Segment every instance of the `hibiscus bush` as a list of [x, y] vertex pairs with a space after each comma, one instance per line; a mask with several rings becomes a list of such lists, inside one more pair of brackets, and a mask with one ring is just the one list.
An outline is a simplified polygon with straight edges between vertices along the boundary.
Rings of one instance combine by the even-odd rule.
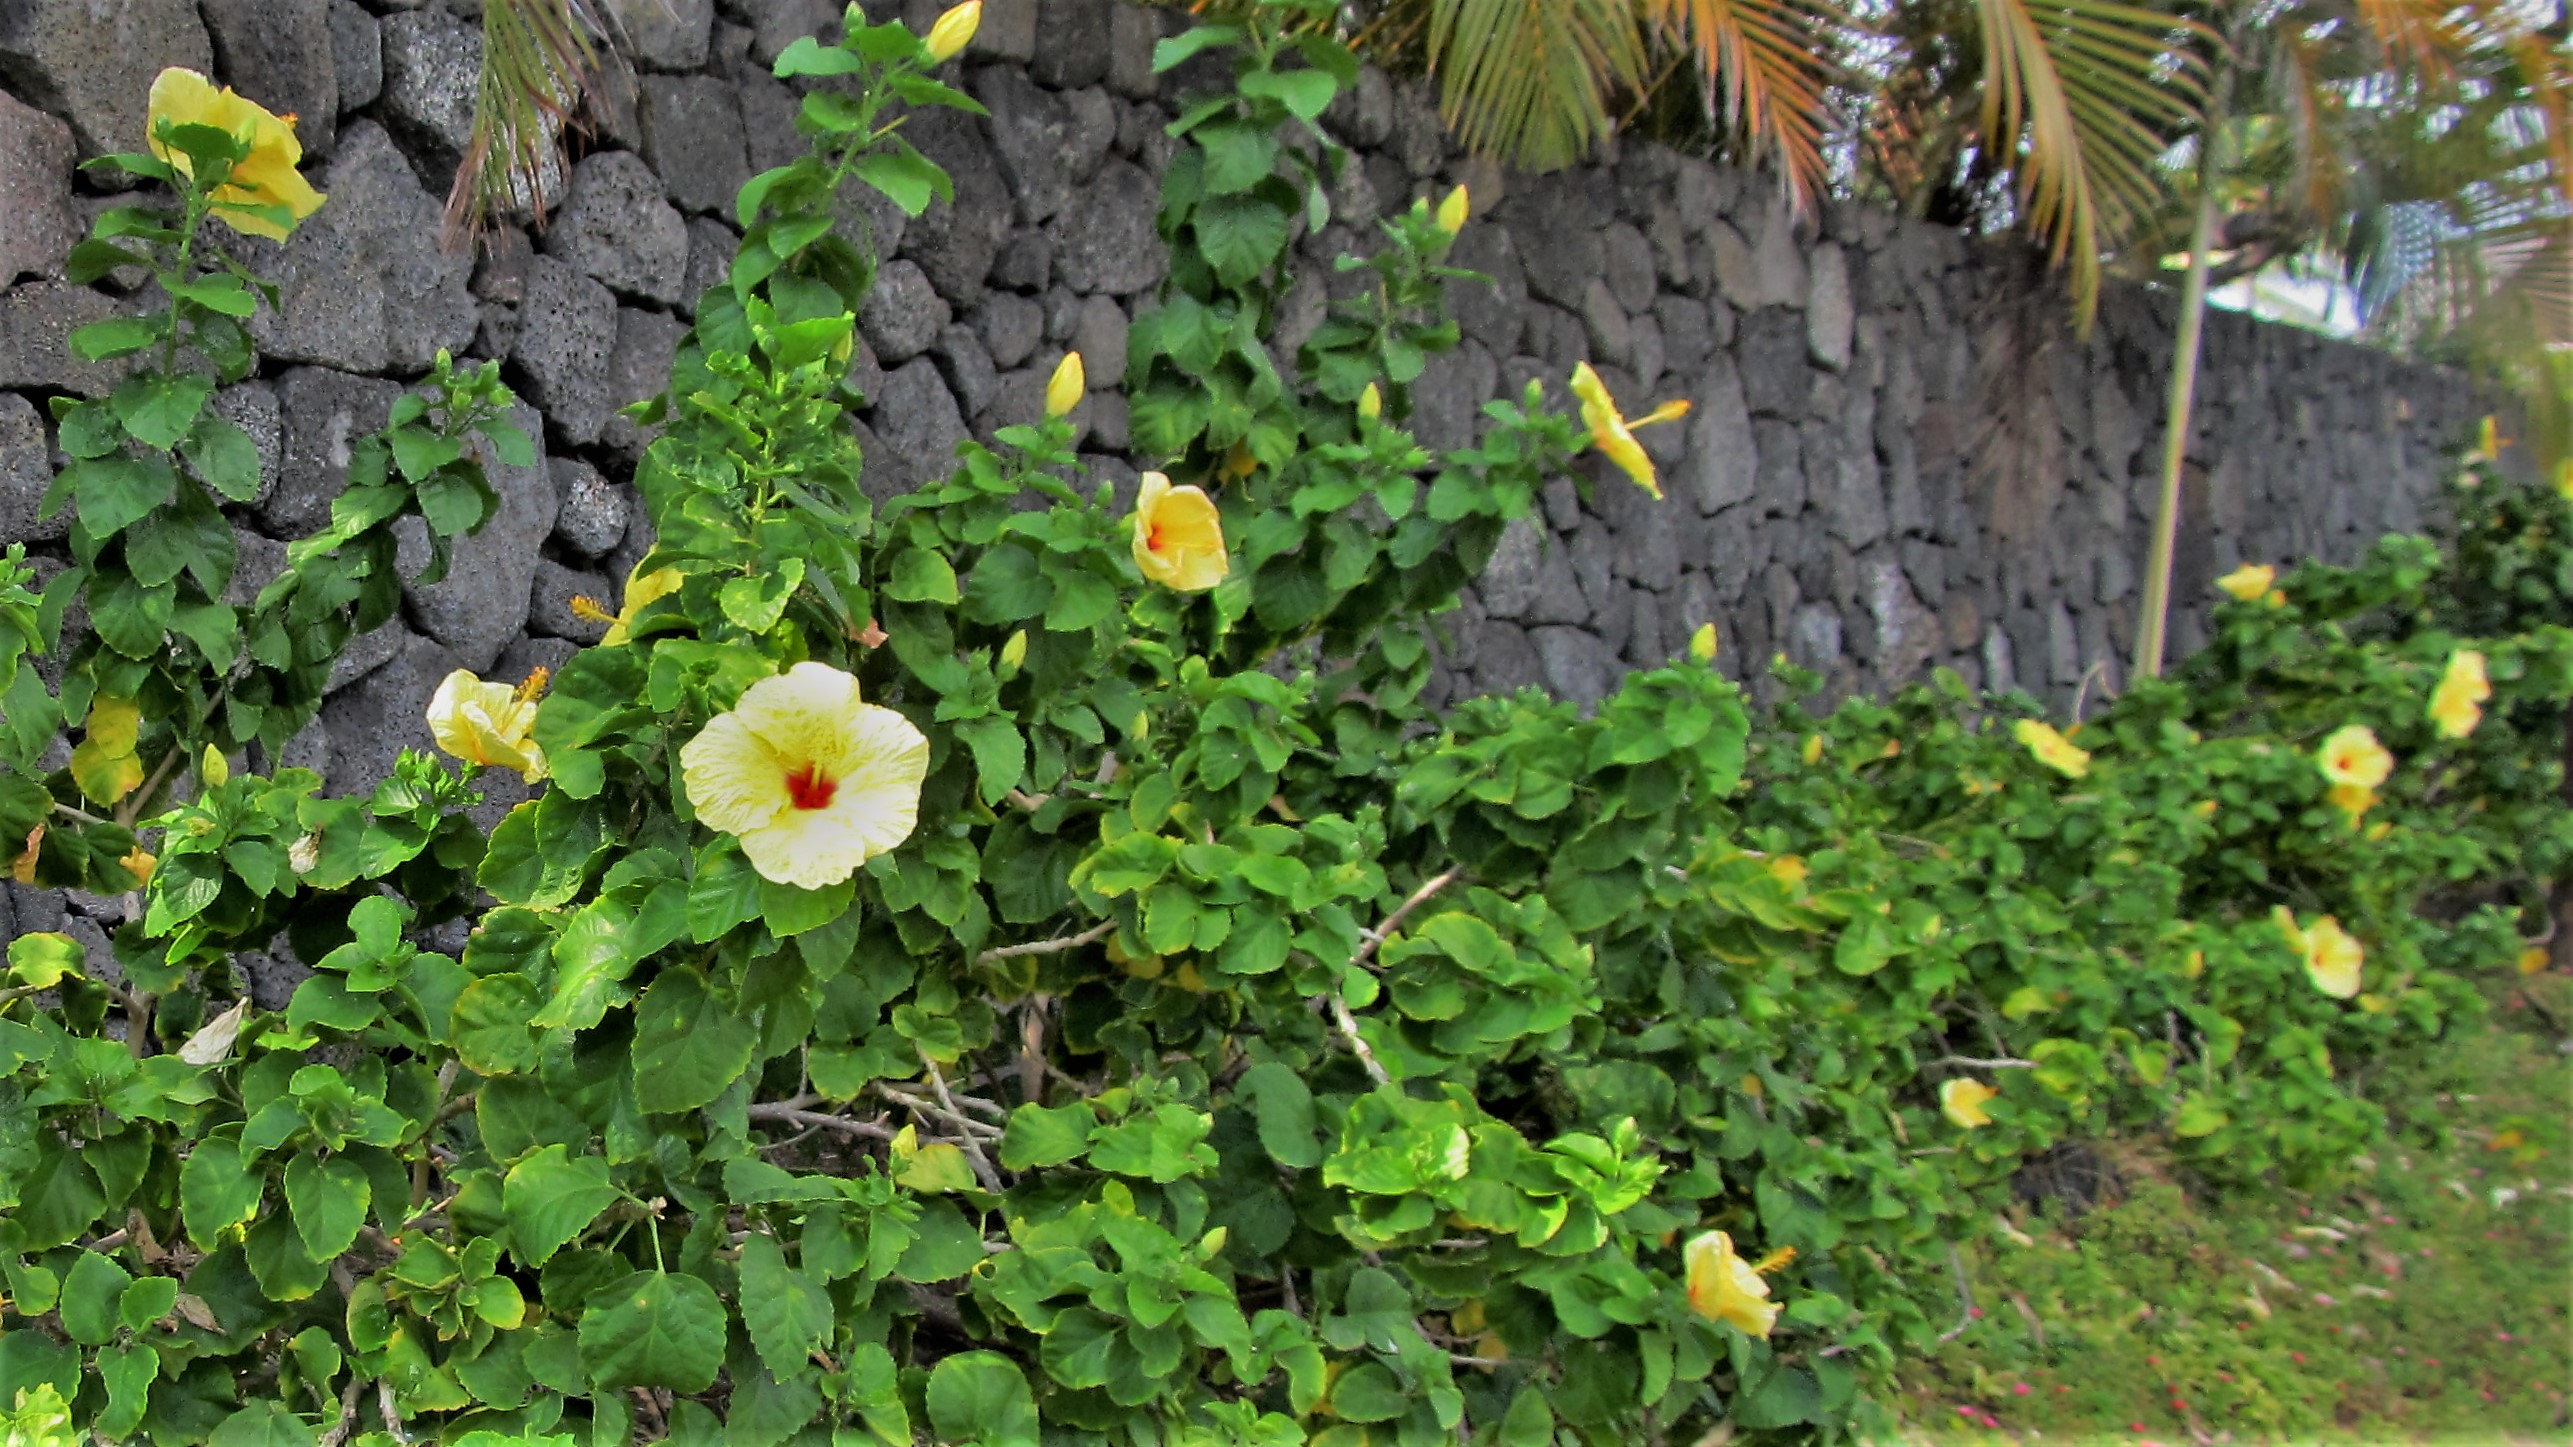
[[[1412, 382], [1457, 332], [1438, 312], [1463, 194], [1393, 215], [1346, 298], [1292, 355], [1271, 340], [1295, 239], [1347, 158], [1318, 122], [1356, 68], [1292, 0], [1163, 43], [1158, 64], [1225, 55], [1233, 84], [1184, 111], [1157, 218], [1173, 265], [1124, 378], [1148, 475], [1124, 498], [1074, 454], [1075, 359], [1034, 416], [881, 506], [860, 489], [848, 364], [876, 258], [836, 224], [850, 183], [920, 212], [948, 185], [900, 136], [906, 107], [974, 104], [935, 76], [973, 24], [962, 6], [923, 39], [852, 10], [841, 39], [786, 50], [811, 153], [746, 185], [731, 275], [701, 298], [635, 478], [657, 530], [604, 639], [547, 680], [447, 679], [426, 720], [437, 745], [361, 796], [269, 763], [313, 711], [331, 656], [397, 606], [399, 519], [451, 538], [491, 511], [485, 466], [521, 453], [494, 372], [441, 366], [353, 456], [349, 489], [251, 607], [224, 602], [242, 446], [204, 406], [214, 377], [245, 373], [256, 288], [212, 248], [203, 220], [292, 225], [265, 112], [200, 84], [154, 107], [154, 155], [114, 159], [176, 199], [106, 214], [79, 265], [154, 267], [169, 309], [74, 339], [135, 367], [111, 398], [60, 407], [74, 563], [39, 589], [16, 553], [0, 583], [0, 814], [27, 880], [138, 895], [106, 961], [55, 934], [13, 940], [0, 1014], [0, 1398], [110, 1438], [291, 1444], [548, 1434], [573, 1441], [1394, 1444], [1840, 1435], [1866, 1420], [1863, 1379], [1951, 1327], [1952, 1252], [2028, 1154], [2106, 1129], [2166, 1129], [2231, 1178], [2329, 1171], [2376, 1128], [2366, 1072], [2441, 1039], [2475, 970], [2512, 967], [2567, 847], [2552, 730], [2573, 687], [2573, 637], [2518, 610], [2479, 615], [2435, 544], [2396, 540], [2357, 570], [2308, 568], [2224, 611], [2209, 653], [2065, 731], [1956, 683], [1754, 720], [1713, 635], [1586, 711], [1533, 693], [1426, 709], [1438, 617], [1550, 479], [1654, 487], [1629, 423], [1593, 374], [1489, 405], [1475, 445], [1433, 455], [1406, 430]], [[487, 834], [466, 815], [484, 767], [544, 784]], [[310, 966], [284, 1010], [257, 1008], [243, 962], [255, 951]], [[2561, 559], [2562, 502], [2511, 495], [2557, 531], [2520, 547]]]

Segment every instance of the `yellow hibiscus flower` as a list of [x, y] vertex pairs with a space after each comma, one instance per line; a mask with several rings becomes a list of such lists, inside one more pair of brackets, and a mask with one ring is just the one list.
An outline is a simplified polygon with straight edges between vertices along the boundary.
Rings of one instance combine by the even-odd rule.
[[2317, 766], [2333, 785], [2349, 785], [2372, 790], [2386, 781], [2392, 772], [2394, 760], [2367, 725], [2352, 724], [2344, 726], [2325, 738], [2316, 755]]
[[2091, 754], [2073, 744], [2053, 727], [2035, 719], [2022, 719], [2014, 725], [2013, 738], [2025, 747], [2037, 761], [2069, 778], [2086, 777]]
[[1769, 1286], [1752, 1265], [1736, 1253], [1727, 1232], [1710, 1230], [1689, 1240], [1684, 1247], [1686, 1293], [1691, 1308], [1706, 1319], [1729, 1323], [1747, 1334], [1766, 1338], [1773, 1328], [1782, 1305], [1769, 1300]]
[[2239, 601], [2247, 602], [2256, 601], [2268, 593], [2276, 577], [2277, 569], [2271, 565], [2255, 565], [2247, 564], [2217, 580], [2216, 586]]
[[1045, 394], [1045, 410], [1048, 417], [1058, 418], [1068, 415], [1082, 400], [1086, 392], [1086, 369], [1080, 352], [1072, 351], [1067, 353], [1050, 377]]
[[749, 687], [733, 710], [715, 718], [680, 750], [683, 786], [694, 812], [710, 827], [737, 837], [755, 870], [769, 880], [815, 890], [844, 881], [869, 858], [892, 850], [913, 831], [930, 752], [925, 736], [898, 711], [861, 702], [857, 679], [835, 667], [808, 661]]
[[[171, 67], [160, 72], [149, 92], [146, 129], [152, 154], [183, 174], [193, 175], [193, 160], [185, 153], [162, 143], [158, 136], [163, 123], [204, 125], [225, 131], [247, 146], [248, 152], [211, 195], [215, 217], [240, 233], [281, 241], [326, 200], [297, 170], [303, 154], [290, 116], [281, 117], [190, 69]], [[291, 219], [282, 222], [246, 208], [283, 208]]]
[[2334, 784], [2327, 791], [2327, 800], [2346, 815], [2354, 828], [2365, 814], [2378, 801], [2375, 792], [2368, 787], [2352, 784]]
[[531, 785], [546, 777], [548, 767], [542, 750], [530, 737], [539, 699], [547, 683], [546, 671], [537, 668], [521, 686], [485, 681], [461, 668], [443, 678], [426, 713], [433, 741], [442, 750], [470, 766], [514, 769]]
[[571, 602], [571, 610], [577, 617], [610, 624], [601, 640], [601, 646], [620, 646], [629, 641], [631, 627], [642, 609], [653, 602], [677, 592], [684, 585], [685, 577], [677, 568], [663, 567], [645, 573], [639, 564], [629, 575], [620, 609], [612, 614], [586, 596], [575, 596]]
[[2364, 952], [2362, 945], [2339, 925], [2334, 916], [2327, 915], [2319, 917], [2311, 926], [2296, 929], [2293, 936], [2310, 980], [2322, 993], [2342, 1000], [2359, 995]]
[[942, 63], [958, 54], [969, 44], [978, 30], [983, 8], [982, 0], [966, 0], [942, 13], [934, 22], [926, 38], [927, 48], [934, 63]]
[[2458, 739], [2470, 735], [2480, 723], [2483, 702], [2491, 696], [2484, 654], [2475, 650], [2459, 650], [2452, 655], [2428, 706], [2428, 713], [2443, 738]]
[[1577, 364], [1569, 386], [1579, 400], [1584, 423], [1590, 430], [1592, 442], [1610, 461], [1658, 500], [1663, 496], [1653, 462], [1632, 435], [1633, 428], [1674, 420], [1688, 414], [1691, 404], [1684, 400], [1668, 401], [1646, 416], [1630, 421], [1621, 414], [1603, 382], [1587, 362]]
[[1134, 510], [1132, 552], [1139, 570], [1148, 578], [1178, 591], [1193, 592], [1215, 587], [1230, 571], [1218, 509], [1202, 490], [1194, 486], [1173, 486], [1161, 472], [1144, 472]]
[[1978, 1128], [1991, 1124], [1991, 1118], [1981, 1107], [2001, 1094], [1998, 1090], [1979, 1081], [1967, 1078], [1956, 1078], [1942, 1083], [1939, 1089], [1942, 1114], [1953, 1124], [1964, 1129]]

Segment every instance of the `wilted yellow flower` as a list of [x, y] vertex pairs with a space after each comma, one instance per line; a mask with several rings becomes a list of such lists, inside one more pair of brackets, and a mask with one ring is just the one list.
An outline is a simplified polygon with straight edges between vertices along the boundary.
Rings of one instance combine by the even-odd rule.
[[2384, 782], [2392, 773], [2393, 759], [2367, 725], [2351, 724], [2338, 729], [2324, 740], [2316, 757], [2317, 765], [2331, 783], [2373, 789]]
[[2217, 802], [2211, 799], [2198, 801], [2189, 806], [2190, 812], [2202, 819], [2211, 819], [2217, 811]]
[[1373, 420], [1381, 417], [1383, 405], [1381, 391], [1376, 383], [1370, 382], [1363, 389], [1357, 403], [1358, 414], [1362, 419]]
[[1657, 499], [1663, 496], [1653, 462], [1632, 436], [1632, 428], [1674, 420], [1687, 414], [1691, 405], [1685, 400], [1668, 401], [1648, 415], [1631, 421], [1623, 417], [1599, 376], [1587, 362], [1577, 364], [1569, 386], [1579, 400], [1584, 423], [1590, 430], [1592, 442], [1611, 462]]
[[2550, 957], [2548, 951], [2542, 947], [2532, 947], [2522, 950], [2516, 959], [2516, 968], [2520, 975], [2535, 975], [2543, 972], [2549, 967]]
[[1074, 351], [1066, 354], [1051, 376], [1045, 392], [1045, 406], [1048, 417], [1058, 418], [1068, 415], [1082, 400], [1086, 392], [1086, 372], [1081, 353]]
[[2310, 980], [2318, 990], [2334, 998], [2349, 999], [2359, 994], [2364, 951], [2361, 944], [2338, 924], [2335, 916], [2321, 916], [2310, 926], [2298, 928], [2292, 915], [2281, 906], [2276, 915], [2302, 959]]
[[1810, 766], [1818, 763], [1824, 751], [1824, 740], [1818, 733], [1806, 737], [1800, 749], [1800, 755], [1804, 763]]
[[2276, 566], [2247, 564], [2217, 580], [2216, 586], [2237, 600], [2248, 602], [2259, 599], [2271, 589], [2277, 573]]
[[2480, 723], [2483, 702], [2492, 695], [2482, 652], [2463, 648], [2453, 653], [2429, 703], [2428, 714], [2443, 737], [2454, 739], [2469, 736]]
[[697, 818], [719, 831], [737, 836], [755, 871], [769, 880], [815, 890], [844, 881], [870, 857], [890, 851], [913, 831], [928, 766], [928, 740], [896, 710], [862, 702], [856, 678], [836, 668], [809, 660], [749, 687], [732, 711], [719, 715], [681, 749], [682, 781]]
[[1718, 656], [1719, 638], [1715, 623], [1709, 622], [1702, 625], [1693, 633], [1689, 647], [1690, 658], [1701, 664], [1711, 664]]
[[1782, 1307], [1769, 1300], [1769, 1284], [1735, 1250], [1727, 1232], [1712, 1230], [1690, 1239], [1684, 1247], [1686, 1293], [1692, 1310], [1707, 1319], [1728, 1323], [1748, 1334], [1765, 1338], [1771, 1331]]
[[1437, 208], [1436, 222], [1440, 229], [1452, 236], [1460, 232], [1470, 217], [1470, 200], [1467, 188], [1461, 184], [1452, 189]]
[[[225, 131], [247, 146], [247, 152], [211, 195], [215, 217], [240, 233], [281, 241], [325, 200], [296, 169], [303, 155], [290, 117], [281, 117], [192, 70], [174, 67], [161, 71], [148, 94], [146, 129], [152, 154], [183, 174], [193, 175], [193, 160], [184, 152], [165, 145], [158, 136], [163, 124], [208, 126]], [[290, 219], [283, 222], [244, 208], [284, 208]]]
[[1942, 1114], [1954, 1125], [1967, 1129], [1979, 1128], [1991, 1124], [1991, 1119], [1982, 1107], [2001, 1094], [1998, 1090], [1979, 1081], [1968, 1078], [1955, 1078], [1942, 1083], [1939, 1089]]
[[983, 8], [981, 0], [966, 0], [941, 14], [930, 28], [926, 41], [933, 63], [942, 63], [960, 53], [971, 41], [978, 30]]
[[1153, 471], [1143, 473], [1133, 516], [1132, 552], [1138, 567], [1147, 578], [1179, 591], [1201, 591], [1216, 586], [1230, 571], [1218, 509], [1201, 489], [1194, 486], [1173, 486], [1165, 474]]
[[1810, 875], [1810, 867], [1800, 855], [1781, 855], [1769, 860], [1765, 866], [1766, 871], [1774, 877], [1791, 885], [1802, 883]]
[[576, 596], [571, 603], [572, 611], [578, 616], [611, 624], [601, 639], [601, 646], [621, 646], [629, 640], [631, 627], [642, 609], [653, 602], [677, 592], [684, 585], [685, 577], [677, 568], [664, 567], [643, 573], [639, 563], [628, 579], [620, 609], [611, 615], [589, 598]]
[[2354, 828], [2364, 815], [2378, 801], [2375, 792], [2368, 787], [2352, 784], [2334, 784], [2327, 791], [2327, 800], [2347, 816]]
[[484, 681], [469, 671], [458, 669], [443, 678], [429, 706], [427, 717], [433, 741], [443, 751], [471, 766], [517, 770], [530, 785], [546, 778], [547, 766], [543, 751], [530, 737], [547, 674], [539, 668], [520, 686]]
[[118, 864], [137, 879], [137, 888], [147, 887], [157, 866], [156, 856], [137, 845], [118, 860]]
[[2559, 461], [2556, 466], [2554, 482], [2558, 494], [2573, 501], [2573, 458], [2567, 458]]
[[2035, 719], [2022, 719], [2014, 725], [2013, 738], [2025, 747], [2037, 761], [2069, 778], [2086, 777], [2091, 755], [2073, 744], [2053, 727]]

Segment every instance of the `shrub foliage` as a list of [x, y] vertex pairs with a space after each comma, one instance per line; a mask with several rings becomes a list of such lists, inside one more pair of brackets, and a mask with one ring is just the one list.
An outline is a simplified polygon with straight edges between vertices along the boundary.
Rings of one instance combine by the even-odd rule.
[[[111, 398], [59, 405], [75, 564], [39, 589], [15, 552], [0, 591], [0, 818], [26, 880], [141, 896], [104, 962], [58, 934], [20, 937], [0, 997], [0, 1391], [111, 1437], [248, 1445], [495, 1432], [727, 1441], [1397, 1443], [1693, 1440], [1711, 1427], [1831, 1436], [1864, 1419], [1862, 1379], [1951, 1326], [1950, 1250], [2029, 1152], [2104, 1129], [2167, 1129], [2205, 1171], [2238, 1180], [2330, 1170], [2377, 1129], [2369, 1071], [2434, 1044], [2535, 931], [2568, 843], [2554, 744], [2573, 681], [2573, 638], [2547, 621], [2573, 572], [2564, 500], [2494, 480], [2458, 493], [2462, 550], [2406, 539], [2218, 611], [2218, 640], [2171, 684], [2137, 687], [2064, 739], [2006, 727], [2033, 706], [1940, 680], [1892, 699], [1755, 720], [1702, 643], [1587, 711], [1532, 694], [1425, 709], [1436, 621], [1545, 484], [1616, 430], [1527, 397], [1492, 402], [1476, 446], [1432, 456], [1405, 430], [1410, 382], [1457, 333], [1436, 311], [1461, 206], [1396, 215], [1323, 326], [1289, 355], [1272, 342], [1292, 248], [1345, 157], [1318, 122], [1355, 67], [1292, 3], [1164, 43], [1160, 64], [1225, 55], [1233, 83], [1184, 112], [1158, 218], [1173, 266], [1126, 376], [1140, 447], [1212, 499], [1229, 573], [1205, 589], [1158, 557], [1163, 515], [1086, 479], [1060, 414], [963, 448], [953, 474], [876, 507], [860, 489], [846, 369], [875, 258], [837, 223], [851, 181], [919, 212], [948, 188], [897, 130], [904, 107], [971, 106], [910, 32], [851, 15], [842, 41], [788, 49], [812, 153], [747, 185], [731, 277], [701, 300], [637, 478], [658, 533], [610, 634], [549, 682], [442, 697], [439, 738], [458, 757], [551, 776], [485, 836], [469, 771], [414, 753], [371, 796], [326, 797], [311, 772], [263, 767], [315, 709], [331, 658], [398, 605], [397, 522], [449, 539], [489, 514], [485, 464], [522, 454], [495, 371], [441, 367], [355, 455], [331, 522], [249, 606], [225, 601], [247, 441], [205, 407], [213, 378], [244, 375], [255, 290], [196, 236], [239, 140], [203, 126], [158, 133], [193, 162], [114, 157], [180, 201], [107, 213], [80, 267], [153, 266], [171, 307], [75, 339], [137, 366]], [[2363, 802], [2333, 793], [2316, 751], [2348, 724], [2370, 725], [2395, 765]], [[730, 791], [756, 765], [816, 818], [846, 789], [885, 799], [771, 853], [758, 833], [804, 817]], [[2481, 726], [2451, 737], [2430, 700], [2467, 646], [2490, 673]], [[311, 964], [283, 1010], [255, 1006], [242, 961], [265, 950]], [[770, 708], [815, 678], [864, 700], [821, 716]], [[2364, 953], [2355, 999], [2324, 994], [2331, 936]]]

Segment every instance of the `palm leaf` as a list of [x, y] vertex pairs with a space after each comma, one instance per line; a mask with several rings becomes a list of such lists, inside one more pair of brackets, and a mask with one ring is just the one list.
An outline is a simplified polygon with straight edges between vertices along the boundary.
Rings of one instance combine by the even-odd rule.
[[482, 65], [478, 83], [473, 131], [447, 201], [446, 218], [449, 234], [478, 234], [496, 212], [527, 211], [541, 224], [548, 191], [561, 171], [560, 137], [577, 119], [599, 80], [604, 50], [592, 37], [613, 34], [613, 19], [588, 0], [484, 0]]
[[1846, 15], [1818, 0], [1651, 0], [1650, 17], [1657, 28], [1687, 38], [1701, 70], [1707, 114], [1733, 133], [1747, 157], [1772, 159], [1799, 210], [1805, 210], [1830, 181], [1824, 141], [1833, 120], [1830, 90], [1840, 74], [1829, 37], [1852, 23]]
[[1428, 66], [1439, 79], [1442, 113], [1450, 128], [1470, 147], [1538, 171], [1577, 161], [1614, 128], [1610, 108], [1617, 91], [1640, 92], [1648, 82], [1645, 48], [1631, 0], [1432, 0], [1424, 38]]
[[1982, 128], [1986, 145], [2014, 157], [2025, 224], [2047, 240], [2053, 258], [2069, 267], [2077, 314], [2086, 322], [2096, 306], [2103, 250], [2135, 227], [2154, 207], [2163, 189], [2157, 162], [2175, 135], [2196, 119], [2203, 97], [2202, 68], [2184, 45], [2200, 29], [2167, 14], [2101, 0], [1976, 0], [1983, 51]]

